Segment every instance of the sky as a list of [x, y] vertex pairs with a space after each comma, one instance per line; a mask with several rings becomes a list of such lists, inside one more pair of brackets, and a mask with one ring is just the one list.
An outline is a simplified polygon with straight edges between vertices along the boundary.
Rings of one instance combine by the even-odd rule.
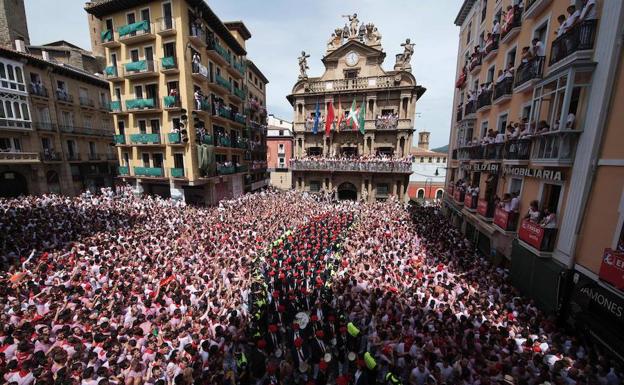
[[[247, 43], [248, 58], [252, 59], [270, 81], [267, 90], [267, 104], [269, 112], [283, 119], [292, 120], [293, 110], [286, 98], [297, 79], [298, 71], [297, 58], [302, 50], [310, 54], [308, 76], [321, 76], [324, 68], [321, 59], [325, 52], [327, 42], [334, 29], [343, 26], [345, 22], [341, 15], [358, 13], [358, 19], [362, 22], [375, 24], [382, 35], [382, 46], [387, 55], [383, 69], [392, 70], [395, 54], [403, 52], [400, 45], [408, 36], [415, 45], [415, 53], [412, 59], [412, 71], [419, 85], [428, 89], [416, 105], [418, 115], [415, 122], [417, 131], [427, 130], [431, 132], [431, 148], [448, 144], [452, 114], [452, 103], [459, 29], [453, 23], [461, 4], [461, 0], [324, 0], [307, 1], [286, 0], [209, 0], [208, 4], [223, 21], [242, 20], [253, 35]], [[65, 40], [90, 50], [87, 19], [82, 0], [25, 0], [31, 44], [41, 44], [57, 40]]]

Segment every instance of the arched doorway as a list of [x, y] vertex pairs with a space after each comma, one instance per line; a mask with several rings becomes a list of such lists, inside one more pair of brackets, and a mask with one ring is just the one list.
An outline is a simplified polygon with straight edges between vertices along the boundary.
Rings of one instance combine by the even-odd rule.
[[443, 197], [443, 193], [444, 193], [443, 189], [438, 189], [436, 192], [436, 198], [437, 200], [441, 200]]
[[425, 198], [425, 190], [421, 188], [422, 189], [418, 189], [417, 194], [417, 199], [422, 200]]
[[357, 190], [356, 188], [353, 184], [348, 182], [343, 182], [345, 183], [340, 184], [337, 191], [338, 191], [338, 199], [341, 200], [350, 200], [354, 201], [357, 200]]
[[0, 197], [17, 197], [21, 195], [28, 195], [28, 187], [26, 179], [23, 175], [17, 172], [12, 171], [8, 171], [0, 174]]

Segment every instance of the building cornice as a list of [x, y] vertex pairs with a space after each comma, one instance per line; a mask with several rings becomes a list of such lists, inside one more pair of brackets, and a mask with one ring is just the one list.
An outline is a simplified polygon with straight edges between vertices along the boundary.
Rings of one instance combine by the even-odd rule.
[[462, 26], [472, 7], [476, 1], [477, 0], [464, 0], [464, 1], [455, 19], [454, 24], [461, 27]]

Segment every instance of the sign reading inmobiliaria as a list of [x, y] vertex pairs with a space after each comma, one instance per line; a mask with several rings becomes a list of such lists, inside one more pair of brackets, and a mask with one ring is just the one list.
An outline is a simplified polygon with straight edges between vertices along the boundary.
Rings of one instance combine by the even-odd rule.
[[620, 290], [624, 289], [624, 253], [608, 248], [604, 250], [602, 262], [599, 273], [599, 278], [611, 284]]
[[519, 238], [523, 241], [539, 250], [541, 246], [544, 235], [544, 229], [539, 225], [526, 219], [521, 222], [521, 225], [518, 234]]
[[512, 167], [507, 167], [503, 169], [503, 175], [507, 175], [525, 177], [530, 177], [548, 180], [555, 181], [560, 181], [564, 180], [564, 175], [562, 171], [556, 170], [536, 169], [532, 168]]

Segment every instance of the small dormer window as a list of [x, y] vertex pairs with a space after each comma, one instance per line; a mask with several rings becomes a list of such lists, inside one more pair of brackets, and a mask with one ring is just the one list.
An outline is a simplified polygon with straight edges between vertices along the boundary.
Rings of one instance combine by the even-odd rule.
[[357, 70], [347, 70], [349, 71], [345, 71], [345, 78], [348, 79], [353, 79], [357, 78], [358, 72]]

